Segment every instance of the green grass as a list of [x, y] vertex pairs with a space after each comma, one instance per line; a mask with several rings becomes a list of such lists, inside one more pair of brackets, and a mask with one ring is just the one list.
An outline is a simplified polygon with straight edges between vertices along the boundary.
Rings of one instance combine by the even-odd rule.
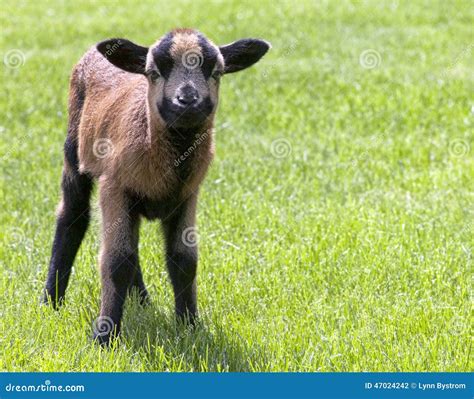
[[[0, 128], [1, 183], [0, 188], [0, 370], [15, 371], [468, 371], [474, 368], [471, 334], [472, 257], [474, 208], [473, 101], [473, 3], [468, 1], [260, 2], [110, 2], [106, 5], [30, 1], [2, 3], [0, 48], [2, 59], [11, 49], [20, 49], [26, 61], [17, 69], [1, 65]], [[68, 79], [71, 68], [89, 46], [105, 38], [122, 36], [147, 45], [175, 26], [195, 26], [220, 45], [242, 37], [256, 36], [270, 40], [274, 48], [258, 65], [244, 72], [223, 78], [216, 128], [217, 155], [201, 191], [198, 219], [200, 235], [199, 301], [202, 323], [193, 333], [174, 322], [172, 292], [163, 262], [162, 239], [157, 222], [143, 224], [140, 256], [153, 304], [143, 311], [135, 298], [127, 303], [122, 340], [112, 351], [101, 350], [90, 341], [92, 322], [98, 314], [100, 285], [97, 267], [99, 221], [97, 214], [78, 255], [68, 291], [66, 305], [59, 313], [39, 305], [50, 253], [62, 163], [62, 145], [65, 138]], [[375, 49], [376, 66], [369, 70], [360, 59], [362, 52]]]

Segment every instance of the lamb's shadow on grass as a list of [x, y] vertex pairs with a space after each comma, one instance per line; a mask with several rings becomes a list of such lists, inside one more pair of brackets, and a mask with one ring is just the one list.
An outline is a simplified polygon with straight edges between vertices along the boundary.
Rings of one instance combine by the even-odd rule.
[[214, 322], [206, 314], [201, 314], [197, 323], [194, 327], [189, 326], [177, 321], [170, 309], [166, 309], [155, 302], [151, 303], [145, 307], [140, 306], [137, 298], [129, 298], [123, 322], [122, 341], [134, 353], [138, 353], [143, 357], [143, 362], [147, 371], [252, 371], [257, 363], [263, 368], [266, 363], [263, 349], [255, 345], [250, 345], [237, 334], [228, 334], [221, 325]]

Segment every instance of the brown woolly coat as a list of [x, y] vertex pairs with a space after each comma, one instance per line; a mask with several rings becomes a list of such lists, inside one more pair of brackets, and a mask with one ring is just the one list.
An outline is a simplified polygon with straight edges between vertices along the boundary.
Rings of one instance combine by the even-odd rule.
[[[162, 118], [156, 110], [152, 111], [148, 101], [148, 84], [145, 76], [126, 72], [112, 65], [94, 47], [89, 50], [74, 68], [70, 86], [70, 109], [71, 119], [80, 112], [80, 121], [77, 131], [79, 169], [81, 173], [88, 173], [122, 190], [130, 190], [142, 196], [156, 200], [164, 199], [179, 186], [179, 199], [183, 199], [195, 192], [203, 179], [214, 154], [213, 136], [211, 132], [213, 115], [209, 118], [199, 137], [199, 144], [193, 150], [191, 162], [191, 173], [183, 183], [176, 172], [175, 161], [179, 156], [170, 141], [169, 133]], [[105, 156], [97, 155], [102, 149], [96, 147], [98, 143], [104, 147]], [[78, 104], [83, 103], [82, 110], [76, 110]]]

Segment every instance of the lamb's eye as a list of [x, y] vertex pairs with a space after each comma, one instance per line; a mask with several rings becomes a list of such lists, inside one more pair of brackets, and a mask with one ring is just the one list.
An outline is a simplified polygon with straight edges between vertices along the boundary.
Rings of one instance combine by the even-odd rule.
[[217, 80], [223, 75], [222, 71], [217, 70], [212, 73], [212, 78], [216, 80]]
[[149, 74], [149, 76], [152, 82], [156, 82], [160, 76], [160, 73], [158, 71], [154, 70], [152, 70]]

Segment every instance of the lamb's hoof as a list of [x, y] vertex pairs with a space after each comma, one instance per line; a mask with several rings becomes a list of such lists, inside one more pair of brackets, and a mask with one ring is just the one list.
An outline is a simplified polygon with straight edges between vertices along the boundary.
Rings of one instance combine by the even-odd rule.
[[55, 310], [59, 310], [59, 309], [64, 302], [64, 297], [61, 297], [57, 298], [54, 296], [45, 291], [45, 292], [41, 301], [41, 305], [50, 306]]
[[141, 292], [139, 302], [142, 307], [147, 307], [151, 305], [151, 300], [148, 293], [146, 292], [142, 293]]
[[151, 300], [150, 300], [148, 291], [144, 287], [141, 291], [138, 287], [134, 286], [129, 289], [128, 294], [132, 296], [137, 295], [139, 303], [142, 307], [146, 307], [150, 305], [151, 304]]
[[199, 321], [197, 313], [193, 313], [185, 312], [183, 313], [177, 313], [176, 316], [178, 323], [180, 323], [192, 329], [194, 329], [197, 325]]
[[119, 329], [117, 325], [110, 317], [106, 316], [99, 316], [93, 323], [93, 341], [105, 347], [110, 345], [112, 341], [118, 337], [119, 333]]
[[111, 334], [102, 334], [94, 332], [93, 335], [93, 341], [98, 344], [102, 347], [109, 347], [113, 339]]

